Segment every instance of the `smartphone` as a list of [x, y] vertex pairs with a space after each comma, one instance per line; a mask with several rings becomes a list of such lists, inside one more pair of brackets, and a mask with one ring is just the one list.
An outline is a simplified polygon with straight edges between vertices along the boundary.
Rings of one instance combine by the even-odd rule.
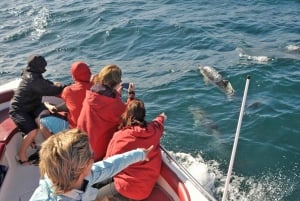
[[123, 89], [128, 89], [129, 87], [129, 83], [122, 83], [121, 85]]

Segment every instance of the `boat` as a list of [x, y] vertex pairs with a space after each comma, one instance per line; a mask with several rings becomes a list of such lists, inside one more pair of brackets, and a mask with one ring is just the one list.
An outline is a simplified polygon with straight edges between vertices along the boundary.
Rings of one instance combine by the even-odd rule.
[[[20, 165], [15, 159], [16, 154], [22, 140], [22, 136], [13, 121], [9, 118], [8, 113], [9, 104], [15, 90], [18, 86], [20, 79], [16, 79], [0, 86], [0, 201], [28, 201], [39, 183], [40, 174], [38, 166], [31, 165], [25, 166]], [[181, 165], [162, 145], [161, 148], [163, 159], [160, 175], [150, 196], [144, 201], [216, 201], [212, 193], [207, 190], [188, 172], [186, 168]], [[58, 97], [50, 97], [43, 97], [43, 101], [49, 101], [50, 103], [57, 104], [63, 100]], [[38, 135], [36, 141], [37, 145], [43, 141], [41, 135]], [[30, 155], [37, 151], [33, 148], [29, 148], [27, 154]]]

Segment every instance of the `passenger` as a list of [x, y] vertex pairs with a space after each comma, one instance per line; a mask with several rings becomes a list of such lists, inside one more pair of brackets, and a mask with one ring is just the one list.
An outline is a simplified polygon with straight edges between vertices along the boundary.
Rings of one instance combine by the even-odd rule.
[[37, 135], [38, 131], [38, 117], [42, 111], [46, 111], [46, 108], [42, 102], [42, 97], [45, 96], [59, 95], [62, 91], [64, 86], [60, 83], [54, 83], [44, 78], [42, 75], [46, 70], [47, 63], [44, 57], [39, 55], [32, 55], [28, 58], [28, 62], [27, 66], [22, 73], [22, 78], [20, 83], [11, 101], [9, 111], [9, 117], [13, 120], [24, 136], [22, 141], [21, 146], [16, 156], [16, 160], [23, 165], [29, 165], [30, 163], [26, 154], [26, 152], [29, 146], [34, 143], [34, 140]]
[[60, 116], [56, 115], [53, 115], [48, 114], [40, 116], [40, 129], [43, 134], [43, 136], [46, 136], [46, 139], [50, 137], [53, 134], [55, 134], [64, 130], [69, 129], [69, 124], [67, 120]]
[[166, 115], [163, 113], [159, 115], [148, 124], [145, 120], [146, 111], [144, 105], [144, 104], [141, 100], [135, 99], [129, 103], [125, 111], [122, 116], [122, 121], [120, 125], [120, 130], [115, 133], [108, 146], [106, 157], [109, 157], [139, 147], [147, 147], [150, 145], [154, 146], [153, 150], [149, 155], [149, 162], [140, 162], [130, 166], [114, 176], [113, 181], [100, 189], [97, 197], [100, 199], [104, 196], [109, 196], [117, 194], [129, 199], [138, 200], [146, 199], [150, 194], [160, 174], [160, 169], [162, 161], [160, 147], [160, 140], [163, 134], [164, 128], [164, 123], [166, 119]]
[[[95, 153], [95, 161], [101, 160], [105, 155], [108, 143], [112, 137], [113, 133], [117, 130], [120, 123], [120, 118], [121, 114], [125, 111], [126, 105], [122, 101], [121, 94], [122, 90], [121, 81], [122, 71], [118, 66], [114, 65], [106, 65], [93, 79], [94, 85], [86, 93], [86, 95], [79, 118], [77, 124], [78, 128], [88, 133], [91, 146]], [[128, 90], [129, 92], [129, 96], [128, 100], [133, 99], [135, 95], [134, 92], [134, 87], [133, 83], [131, 83]]]
[[[39, 118], [39, 120], [40, 126], [39, 124], [39, 129], [43, 136], [45, 140], [49, 138], [52, 135], [64, 130], [69, 129], [69, 125], [67, 120], [63, 117], [56, 114], [52, 115], [49, 111], [44, 111], [46, 112], [42, 112]], [[39, 152], [40, 148], [38, 148], [36, 152], [32, 154], [28, 157], [29, 161], [34, 165], [38, 165], [39, 161]]]
[[86, 94], [86, 90], [90, 89], [92, 85], [92, 82], [90, 81], [91, 77], [91, 72], [89, 67], [86, 63], [79, 61], [72, 63], [70, 71], [74, 82], [74, 83], [64, 88], [63, 92], [62, 92], [61, 96], [64, 101], [62, 104], [56, 105], [52, 105], [48, 102], [45, 103], [46, 107], [53, 113], [58, 112], [68, 112], [68, 116], [67, 114], [70, 129], [71, 128], [76, 128], [77, 126], [77, 122], [82, 106], [82, 104]]
[[30, 201], [43, 201], [47, 200], [56, 201], [60, 200], [77, 201], [88, 201], [95, 200], [98, 190], [98, 189], [91, 187], [95, 183], [100, 182], [114, 175], [131, 164], [142, 161], [148, 160], [148, 156], [151, 152], [153, 145], [146, 149], [137, 149], [118, 155], [108, 158], [105, 160], [94, 163], [93, 152], [89, 144], [87, 135], [78, 129], [71, 129], [64, 132], [61, 132], [48, 138], [42, 145], [40, 152], [40, 163], [39, 165], [42, 177], [37, 188], [30, 199]]

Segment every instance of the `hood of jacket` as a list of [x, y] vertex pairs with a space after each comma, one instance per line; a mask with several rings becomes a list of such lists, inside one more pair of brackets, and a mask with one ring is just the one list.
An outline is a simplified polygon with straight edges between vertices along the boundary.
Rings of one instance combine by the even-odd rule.
[[77, 81], [89, 82], [90, 81], [91, 73], [89, 66], [86, 63], [78, 61], [79, 62], [74, 62], [71, 67], [71, 73], [73, 77], [74, 80]]
[[39, 55], [32, 55], [28, 57], [28, 61], [26, 69], [27, 71], [32, 72], [41, 73], [41, 74], [45, 72], [46, 70], [47, 63], [44, 57]]
[[119, 122], [121, 114], [124, 112], [126, 107], [121, 98], [117, 96], [117, 97], [113, 98], [98, 94], [98, 93], [87, 90], [85, 100], [88, 104], [90, 108], [91, 113], [90, 114], [91, 116], [95, 115], [94, 118], [103, 120], [107, 122]]

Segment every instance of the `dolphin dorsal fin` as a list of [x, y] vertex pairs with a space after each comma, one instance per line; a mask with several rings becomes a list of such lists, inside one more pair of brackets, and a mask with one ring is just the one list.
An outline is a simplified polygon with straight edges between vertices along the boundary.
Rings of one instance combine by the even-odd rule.
[[223, 82], [225, 86], [227, 86], [229, 82], [228, 80], [222, 80], [222, 82]]

